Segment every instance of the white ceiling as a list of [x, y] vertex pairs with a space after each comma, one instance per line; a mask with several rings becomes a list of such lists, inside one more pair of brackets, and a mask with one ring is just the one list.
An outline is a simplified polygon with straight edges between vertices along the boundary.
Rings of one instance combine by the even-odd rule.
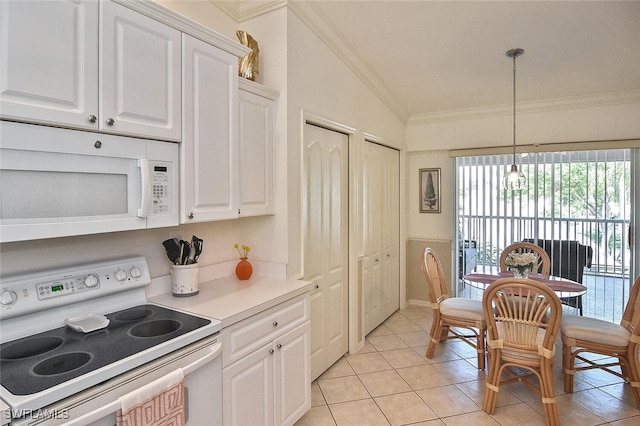
[[[403, 121], [418, 121], [449, 114], [459, 114], [480, 109], [505, 108], [513, 103], [513, 61], [504, 54], [510, 48], [522, 48], [526, 52], [517, 59], [517, 101], [532, 108], [536, 105], [582, 106], [612, 102], [640, 102], [640, 1], [435, 1], [417, 0], [307, 1], [288, 1], [290, 8], [310, 25], [367, 83]], [[239, 21], [287, 3], [283, 0], [248, 1], [238, 0], [229, 2], [213, 1]]]

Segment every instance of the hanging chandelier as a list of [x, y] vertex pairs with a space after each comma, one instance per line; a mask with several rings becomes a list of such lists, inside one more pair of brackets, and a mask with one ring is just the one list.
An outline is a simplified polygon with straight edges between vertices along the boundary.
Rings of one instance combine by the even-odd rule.
[[506, 56], [513, 58], [513, 164], [511, 165], [511, 169], [503, 178], [503, 187], [507, 190], [521, 190], [525, 188], [526, 184], [526, 178], [523, 173], [519, 171], [515, 163], [516, 161], [516, 58], [524, 53], [523, 49], [517, 48], [506, 51]]

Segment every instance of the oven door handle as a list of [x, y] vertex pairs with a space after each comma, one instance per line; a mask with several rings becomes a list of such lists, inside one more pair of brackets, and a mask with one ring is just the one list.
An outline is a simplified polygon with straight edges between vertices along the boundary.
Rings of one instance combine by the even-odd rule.
[[[116, 400], [98, 409], [64, 423], [65, 426], [83, 426], [89, 424], [121, 409], [120, 401]], [[184, 376], [186, 376], [191, 373], [217, 358], [220, 354], [222, 350], [222, 345], [220, 341], [209, 347], [210, 352], [199, 359], [184, 367], [182, 367]]]
[[208, 363], [212, 361], [219, 356], [222, 350], [222, 346], [221, 342], [218, 342], [210, 347], [210, 353], [195, 361], [187, 366], [183, 367], [183, 371], [184, 377]]

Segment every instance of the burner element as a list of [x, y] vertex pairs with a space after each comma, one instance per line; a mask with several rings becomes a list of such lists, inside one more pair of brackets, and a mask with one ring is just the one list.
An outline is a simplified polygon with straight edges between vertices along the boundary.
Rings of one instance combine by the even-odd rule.
[[113, 316], [113, 320], [126, 322], [133, 321], [138, 321], [148, 317], [153, 314], [153, 310], [149, 309], [137, 308], [133, 308], [119, 313]]
[[81, 367], [86, 364], [91, 360], [92, 356], [85, 352], [74, 352], [70, 353], [66, 353], [50, 357], [33, 366], [33, 373], [39, 376], [52, 376], [69, 372]]
[[53, 350], [57, 348], [64, 343], [64, 339], [60, 337], [37, 337], [28, 339], [5, 346], [0, 351], [0, 359], [5, 360], [16, 360], [28, 358], [40, 355]]
[[181, 327], [180, 322], [173, 320], [157, 320], [143, 323], [132, 328], [129, 333], [134, 337], [142, 337], [144, 338], [162, 336], [173, 332]]

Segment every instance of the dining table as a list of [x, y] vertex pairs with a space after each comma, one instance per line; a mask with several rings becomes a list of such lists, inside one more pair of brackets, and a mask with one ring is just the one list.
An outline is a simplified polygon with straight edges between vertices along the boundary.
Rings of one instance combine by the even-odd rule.
[[[535, 272], [530, 272], [528, 278], [544, 284], [550, 287], [556, 293], [559, 298], [564, 298], [580, 296], [587, 292], [587, 288], [578, 282], [557, 276], [550, 275], [548, 277]], [[483, 290], [487, 288], [495, 281], [499, 279], [513, 277], [514, 275], [513, 271], [502, 271], [496, 266], [485, 267], [476, 271], [463, 276], [464, 282], [475, 288]]]

